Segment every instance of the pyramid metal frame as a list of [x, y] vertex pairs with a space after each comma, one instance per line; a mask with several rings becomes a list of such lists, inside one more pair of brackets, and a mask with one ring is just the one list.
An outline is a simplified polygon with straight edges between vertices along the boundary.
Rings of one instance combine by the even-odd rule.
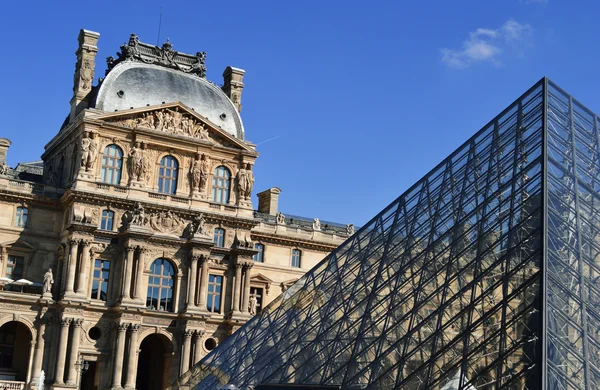
[[600, 122], [598, 117], [545, 77], [305, 275], [265, 309], [190, 370], [187, 385], [199, 390], [216, 388], [229, 382], [247, 390], [263, 383], [287, 383], [340, 385], [345, 389], [570, 389], [600, 389]]

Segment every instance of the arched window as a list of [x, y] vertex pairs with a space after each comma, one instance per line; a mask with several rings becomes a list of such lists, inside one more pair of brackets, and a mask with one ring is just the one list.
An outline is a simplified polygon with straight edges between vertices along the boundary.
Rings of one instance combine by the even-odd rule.
[[102, 160], [101, 175], [101, 182], [109, 184], [118, 185], [120, 184], [122, 167], [123, 157], [123, 153], [120, 147], [114, 144], [112, 144], [105, 147]]
[[215, 228], [214, 231], [214, 245], [217, 247], [224, 247], [224, 244], [225, 230], [221, 228]]
[[113, 231], [114, 212], [109, 210], [103, 210], [102, 213], [100, 229], [103, 230]]
[[255, 244], [255, 248], [258, 252], [253, 256], [254, 261], [259, 262], [263, 262], [264, 254], [264, 245], [262, 244], [257, 243]]
[[17, 207], [15, 217], [15, 226], [24, 228], [27, 224], [28, 213], [28, 209], [25, 207]]
[[220, 166], [215, 169], [213, 177], [212, 186], [212, 197], [214, 202], [221, 203], [228, 203], [229, 201], [230, 188], [231, 178], [231, 173], [225, 166]]
[[168, 259], [160, 258], [153, 262], [150, 268], [150, 274], [148, 283], [147, 308], [152, 310], [169, 311], [173, 311], [174, 279], [175, 269]]
[[293, 249], [292, 251], [291, 258], [291, 266], [294, 267], [300, 268], [301, 266], [301, 251], [297, 249]]
[[171, 194], [175, 194], [177, 186], [178, 164], [177, 160], [172, 156], [169, 155], [162, 158], [160, 162], [159, 174], [158, 179], [158, 190], [160, 193]]

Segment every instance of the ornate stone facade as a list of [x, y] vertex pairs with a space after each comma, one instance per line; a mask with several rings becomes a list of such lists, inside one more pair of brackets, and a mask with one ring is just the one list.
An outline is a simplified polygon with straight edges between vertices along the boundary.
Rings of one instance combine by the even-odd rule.
[[[216, 120], [228, 120], [186, 105], [185, 90], [180, 98], [153, 106], [144, 104], [116, 112], [98, 109], [97, 91], [115, 82], [110, 76], [124, 67], [152, 67], [153, 71], [181, 72], [200, 88], [216, 88], [203, 78], [205, 54], [188, 55], [174, 51], [168, 42], [160, 48], [141, 43], [134, 35], [122, 49], [118, 60], [111, 60], [107, 77], [97, 86], [92, 85], [99, 33], [81, 30], [77, 60], [71, 118], [45, 147], [41, 163], [23, 163], [11, 170], [4, 160], [10, 141], [0, 140], [0, 259], [0, 277], [30, 280], [34, 285], [16, 285], [0, 279], [0, 331], [15, 335], [15, 368], [7, 371], [17, 384], [36, 385], [43, 369], [46, 384], [55, 388], [74, 388], [81, 380], [81, 388], [147, 389], [152, 381], [165, 388], [265, 306], [351, 234], [354, 227], [277, 213], [277, 198], [260, 197], [259, 213], [253, 207], [254, 166], [258, 153], [252, 143], [227, 131]], [[243, 71], [230, 67], [221, 93], [237, 117], [230, 123], [241, 123], [239, 116]], [[83, 358], [91, 367], [81, 378], [76, 363]], [[5, 382], [7, 388], [18, 386]], [[279, 195], [279, 189], [268, 192]]]

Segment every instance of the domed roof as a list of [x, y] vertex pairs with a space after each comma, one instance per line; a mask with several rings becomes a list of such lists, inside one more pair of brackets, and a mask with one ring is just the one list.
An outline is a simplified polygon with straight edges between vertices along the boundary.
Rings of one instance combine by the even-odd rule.
[[225, 93], [217, 86], [203, 78], [197, 76], [161, 66], [134, 61], [124, 61], [115, 65], [109, 72], [99, 87], [94, 106], [98, 109], [109, 112], [156, 105], [178, 101], [194, 109], [199, 115], [203, 116], [237, 138], [244, 139], [244, 128], [239, 114], [234, 105]]

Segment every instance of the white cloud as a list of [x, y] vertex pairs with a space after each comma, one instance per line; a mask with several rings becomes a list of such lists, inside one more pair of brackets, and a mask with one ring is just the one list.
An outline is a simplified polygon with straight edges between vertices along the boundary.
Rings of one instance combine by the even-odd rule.
[[501, 64], [500, 58], [502, 54], [521, 45], [526, 44], [531, 40], [533, 29], [529, 24], [522, 24], [512, 19], [508, 19], [500, 28], [496, 29], [479, 28], [469, 34], [469, 38], [462, 42], [462, 49], [454, 49], [444, 48], [440, 50], [443, 63], [453, 68], [465, 68], [475, 63], [482, 62], [490, 62], [496, 64]]

